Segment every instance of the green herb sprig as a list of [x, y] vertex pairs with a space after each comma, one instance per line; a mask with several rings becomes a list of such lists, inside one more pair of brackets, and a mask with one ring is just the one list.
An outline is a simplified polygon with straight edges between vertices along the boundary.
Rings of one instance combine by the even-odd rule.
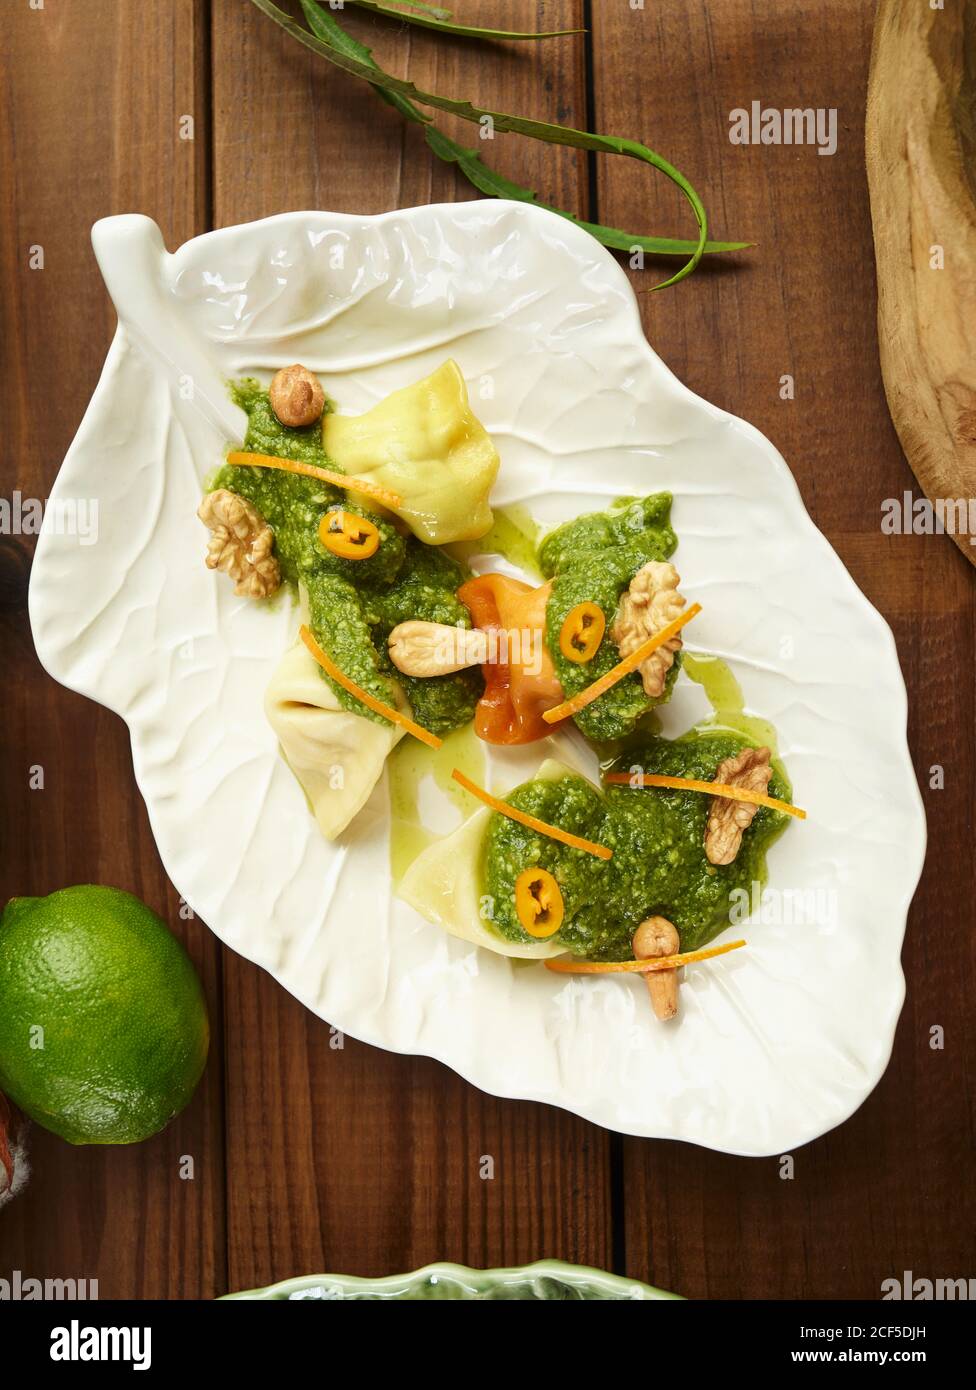
[[408, 9], [399, 9], [381, 0], [345, 0], [350, 4], [377, 14], [440, 32], [471, 38], [523, 41], [566, 36], [583, 33], [583, 29], [569, 29], [554, 31], [513, 31], [469, 26], [455, 22], [450, 11], [424, 5], [415, 4], [408, 0], [400, 0]]
[[[467, 102], [420, 90], [412, 82], [390, 75], [375, 62], [370, 49], [350, 35], [317, 0], [300, 0], [308, 29], [302, 27], [271, 0], [252, 0], [253, 4], [298, 42], [352, 75], [367, 80], [378, 94], [410, 121], [424, 126], [428, 145], [439, 159], [456, 164], [468, 180], [483, 193], [533, 203], [577, 223], [603, 244], [622, 251], [638, 248], [651, 254], [688, 257], [676, 273], [653, 288], [658, 289], [677, 283], [695, 270], [704, 253], [744, 249], [750, 244], [707, 241], [707, 216], [700, 198], [685, 176], [661, 156], [639, 142], [481, 108]], [[695, 213], [699, 234], [695, 241], [643, 236], [583, 221], [570, 212], [544, 204], [533, 191], [518, 185], [485, 165], [478, 151], [459, 144], [433, 124], [433, 119], [416, 104], [446, 111], [478, 125], [488, 120], [496, 130], [521, 134], [549, 143], [635, 158], [659, 170], [680, 189]], [[350, 0], [376, 12], [406, 20], [409, 16], [373, 0]], [[410, 7], [431, 18], [430, 7], [415, 4]], [[501, 37], [504, 31], [494, 31], [490, 37]]]

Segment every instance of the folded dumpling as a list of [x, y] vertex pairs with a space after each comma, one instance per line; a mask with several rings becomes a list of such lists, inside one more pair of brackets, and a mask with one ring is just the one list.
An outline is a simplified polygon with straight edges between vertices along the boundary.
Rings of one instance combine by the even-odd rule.
[[[485, 836], [492, 811], [486, 806], [476, 812], [451, 834], [427, 847], [412, 864], [404, 876], [399, 889], [399, 896], [429, 921], [445, 929], [449, 934], [508, 957], [542, 958], [566, 953], [566, 947], [554, 941], [520, 942], [507, 939], [492, 929], [490, 920], [484, 918], [483, 871]], [[536, 778], [554, 780], [574, 774], [571, 768], [555, 760], [546, 760], [536, 774]]]
[[449, 360], [429, 376], [388, 396], [363, 415], [350, 416], [328, 413], [322, 422], [325, 452], [348, 473], [358, 475], [397, 493], [403, 503], [395, 511], [424, 543], [437, 544], [481, 538], [493, 524], [488, 497], [499, 468], [499, 457], [487, 432], [471, 410], [464, 379], [455, 361]]
[[323, 836], [332, 841], [344, 830], [363, 807], [381, 775], [386, 758], [404, 732], [396, 726], [379, 724], [340, 707], [331, 687], [321, 676], [318, 665], [300, 640], [285, 653], [273, 675], [265, 695], [265, 713], [277, 735], [285, 758], [304, 790]]

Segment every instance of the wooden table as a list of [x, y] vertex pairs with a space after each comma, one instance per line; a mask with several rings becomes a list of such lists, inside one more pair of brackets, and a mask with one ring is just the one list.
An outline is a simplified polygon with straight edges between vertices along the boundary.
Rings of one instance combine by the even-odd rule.
[[[0, 1274], [98, 1278], [101, 1296], [204, 1297], [314, 1270], [385, 1274], [442, 1258], [491, 1267], [549, 1256], [620, 1270], [694, 1297], [879, 1297], [881, 1280], [908, 1269], [933, 1278], [973, 1272], [973, 1005], [974, 574], [948, 537], [883, 536], [880, 504], [914, 485], [886, 413], [877, 359], [874, 270], [861, 138], [873, 7], [865, 0], [651, 0], [635, 11], [626, 0], [464, 0], [463, 18], [517, 27], [589, 24], [589, 38], [489, 49], [347, 15], [388, 66], [440, 91], [648, 141], [688, 173], [706, 200], [716, 234], [757, 240], [759, 246], [641, 303], [649, 341], [690, 388], [759, 426], [788, 458], [811, 514], [894, 629], [911, 698], [910, 740], [929, 818], [931, 849], [904, 950], [909, 992], [888, 1074], [854, 1119], [795, 1155], [795, 1178], [783, 1180], [779, 1160], [738, 1159], [675, 1143], [622, 1139], [552, 1108], [488, 1098], [434, 1061], [387, 1055], [348, 1039], [336, 1050], [328, 1029], [251, 964], [222, 948], [199, 920], [184, 921], [155, 849], [121, 720], [50, 681], [34, 657], [25, 603], [33, 537], [0, 537], [0, 619], [4, 650], [2, 896], [95, 881], [129, 888], [161, 912], [187, 943], [207, 986], [215, 1037], [206, 1078], [186, 1114], [155, 1140], [130, 1149], [73, 1149], [35, 1130], [31, 1188], [0, 1215]], [[89, 226], [103, 215], [138, 210], [157, 219], [171, 248], [198, 232], [292, 208], [369, 211], [472, 196], [470, 188], [427, 155], [421, 137], [363, 87], [297, 47], [245, 0], [20, 0], [5, 7], [0, 91], [3, 299], [4, 494], [45, 497], [94, 386], [115, 321], [89, 248]], [[491, 159], [550, 200], [625, 228], [690, 236], [689, 215], [670, 186], [634, 167], [498, 136]], [[840, 147], [830, 158], [809, 147], [731, 145], [728, 112], [756, 99], [771, 107], [837, 107]], [[29, 767], [45, 767], [44, 790], [29, 790]], [[494, 1180], [479, 1177], [481, 1155], [495, 1157]], [[933, 765], [944, 767], [944, 789], [928, 789]], [[795, 400], [780, 398], [782, 376], [795, 378]], [[44, 247], [44, 270], [28, 268], [33, 246]], [[182, 1155], [194, 1157], [194, 1180], [179, 1177]], [[929, 1046], [934, 1026], [944, 1028], [944, 1050]]]

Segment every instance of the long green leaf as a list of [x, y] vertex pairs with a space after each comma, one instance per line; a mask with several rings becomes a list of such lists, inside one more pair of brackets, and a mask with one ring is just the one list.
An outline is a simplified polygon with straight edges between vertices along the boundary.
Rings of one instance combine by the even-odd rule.
[[463, 37], [497, 40], [532, 40], [566, 36], [585, 32], [582, 28], [540, 32], [528, 31], [511, 31], [463, 25], [446, 17], [436, 17], [425, 10], [410, 6], [410, 12], [398, 9], [380, 0], [345, 0], [350, 4], [377, 14], [436, 31]]
[[[330, 12], [323, 9], [313, 0], [301, 0], [302, 8], [311, 29], [318, 38], [336, 51], [357, 59], [373, 71], [379, 71], [379, 66], [373, 58], [371, 50], [341, 27]], [[413, 102], [397, 93], [389, 92], [371, 82], [373, 89], [381, 98], [400, 112], [408, 120], [427, 126], [433, 119], [421, 111]]]
[[[423, 91], [407, 80], [397, 78], [344, 47], [339, 48], [301, 27], [270, 0], [251, 0], [259, 9], [304, 46], [323, 56], [340, 68], [367, 81], [386, 92], [447, 111], [480, 126], [487, 119], [494, 129], [522, 134], [550, 143], [601, 152], [621, 154], [651, 165], [665, 174], [682, 192], [694, 211], [700, 232], [694, 250], [684, 265], [673, 275], [653, 288], [659, 289], [681, 281], [697, 267], [707, 243], [707, 217], [701, 200], [688, 180], [665, 159], [639, 142], [617, 137], [612, 137], [477, 107], [471, 103]], [[308, 14], [311, 0], [302, 0], [303, 8]]]
[[[484, 164], [479, 151], [461, 145], [432, 124], [431, 118], [406, 97], [387, 92], [373, 84], [378, 95], [399, 110], [408, 120], [424, 126], [427, 142], [434, 154], [444, 162], [454, 163], [474, 187], [487, 195], [531, 203], [576, 223], [602, 243], [614, 249], [630, 252], [637, 248], [655, 255], [689, 256], [694, 253], [697, 243], [685, 240], [643, 236], [583, 220], [572, 213], [543, 202], [532, 190], [518, 184]], [[370, 49], [341, 27], [330, 12], [322, 9], [317, 0], [300, 0], [311, 30], [323, 41], [360, 59], [374, 70], [378, 67]], [[721, 242], [706, 242], [706, 254], [745, 249], [749, 243]]]
[[399, 4], [406, 8], [424, 13], [439, 19], [448, 19], [452, 18], [452, 11], [444, 8], [423, 3], [419, 0], [398, 0]]
[[[531, 190], [519, 185], [484, 164], [477, 150], [462, 146], [429, 123], [426, 128], [426, 139], [433, 152], [445, 162], [455, 163], [474, 186], [486, 195], [530, 203], [567, 219], [591, 234], [604, 245], [622, 251], [631, 252], [637, 248], [654, 255], [692, 255], [698, 243], [684, 240], [645, 236], [585, 221], [573, 213], [545, 203]], [[706, 254], [746, 249], [749, 243], [721, 242], [708, 241], [704, 248]]]

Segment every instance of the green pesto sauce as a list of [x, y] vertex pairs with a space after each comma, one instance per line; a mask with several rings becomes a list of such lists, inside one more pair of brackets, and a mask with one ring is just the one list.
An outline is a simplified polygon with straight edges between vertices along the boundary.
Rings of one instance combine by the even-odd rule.
[[[787, 815], [762, 806], [745, 832], [736, 860], [726, 867], [709, 864], [703, 850], [709, 797], [696, 792], [612, 785], [600, 793], [581, 777], [570, 775], [556, 781], [534, 780], [525, 783], [506, 798], [513, 806], [614, 850], [609, 862], [563, 845], [499, 814], [491, 816], [485, 842], [484, 887], [493, 904], [493, 926], [504, 938], [530, 942], [519, 922], [515, 905], [515, 880], [524, 869], [539, 865], [555, 876], [564, 900], [564, 923], [553, 939], [572, 953], [598, 960], [631, 959], [631, 938], [638, 924], [650, 915], [665, 915], [679, 931], [682, 950], [698, 949], [728, 926], [731, 893], [738, 888], [751, 893], [753, 881], [764, 882], [766, 851], [788, 822]], [[696, 729], [679, 740], [640, 736], [614, 761], [609, 770], [643, 772], [712, 780], [719, 763], [751, 742], [737, 732]], [[790, 797], [789, 783], [778, 769], [769, 784], [769, 795], [786, 800]]]
[[[577, 694], [615, 666], [621, 657], [610, 633], [620, 598], [637, 571], [650, 560], [665, 561], [674, 551], [678, 541], [670, 523], [671, 494], [663, 492], [643, 498], [621, 498], [604, 512], [589, 514], [561, 526], [544, 538], [539, 550], [540, 571], [554, 582], [547, 608], [546, 641], [567, 699]], [[573, 717], [583, 735], [597, 742], [621, 738], [633, 732], [639, 719], [656, 704], [668, 701], [682, 661], [679, 653], [667, 677], [663, 694], [655, 700], [645, 695], [639, 673], [630, 674]], [[602, 643], [590, 662], [580, 664], [567, 660], [560, 651], [559, 636], [567, 614], [583, 601], [596, 602], [606, 615], [606, 630]]]
[[[275, 551], [284, 579], [307, 589], [311, 630], [322, 647], [350, 680], [389, 705], [396, 705], [396, 682], [405, 692], [417, 722], [440, 736], [469, 722], [483, 687], [477, 668], [421, 681], [396, 674], [387, 654], [387, 638], [394, 625], [409, 618], [470, 626], [469, 610], [456, 598], [456, 590], [468, 575], [460, 563], [439, 550], [401, 532], [391, 520], [354, 502], [346, 491], [315, 479], [274, 469], [226, 465], [212, 477], [210, 488], [227, 487], [252, 503], [275, 532]], [[320, 424], [296, 429], [282, 425], [272, 411], [266, 390], [249, 378], [232, 387], [233, 400], [248, 413], [244, 450], [286, 457], [343, 472], [324, 451]], [[334, 556], [320, 542], [318, 530], [322, 515], [334, 508], [369, 518], [380, 532], [379, 550], [365, 561]], [[387, 721], [321, 672], [342, 706], [383, 725]]]
[[738, 681], [727, 664], [719, 658], [705, 653], [694, 654], [684, 651], [682, 669], [691, 680], [701, 686], [713, 709], [713, 715], [696, 726], [697, 730], [729, 730], [740, 733], [753, 745], [769, 747], [773, 755], [773, 764], [785, 779], [785, 772], [777, 761], [778, 744], [775, 726], [767, 720], [746, 712], [743, 693]]

